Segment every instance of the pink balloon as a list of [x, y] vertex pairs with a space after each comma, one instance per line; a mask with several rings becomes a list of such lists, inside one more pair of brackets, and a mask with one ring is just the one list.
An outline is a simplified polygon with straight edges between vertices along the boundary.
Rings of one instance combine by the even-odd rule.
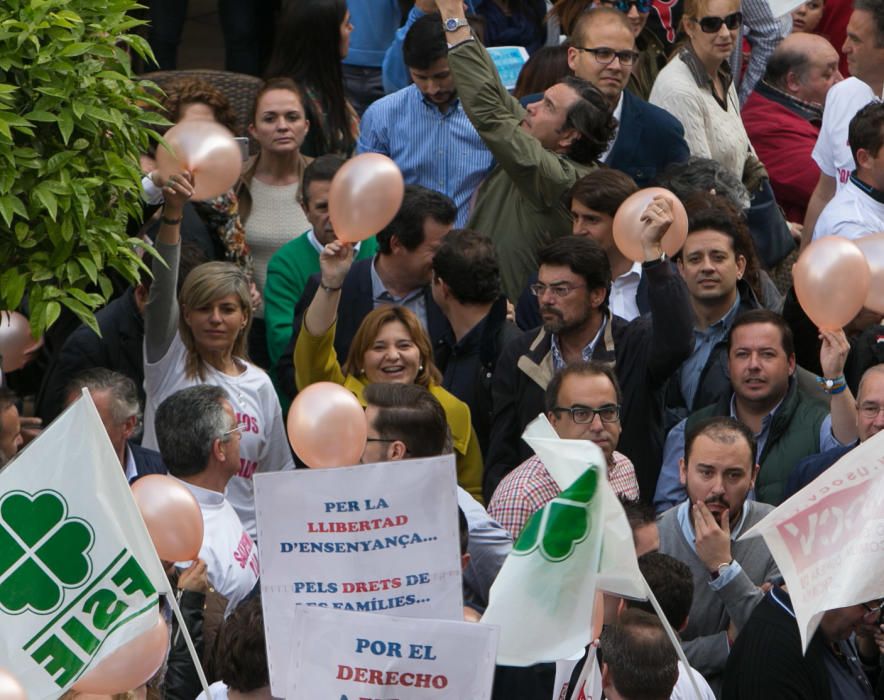
[[873, 311], [884, 314], [884, 233], [878, 233], [873, 235], [862, 237], [853, 241], [863, 254], [869, 267], [870, 273], [869, 289], [864, 306]]
[[626, 258], [634, 261], [643, 262], [644, 256], [640, 236], [643, 225], [639, 218], [656, 195], [666, 196], [672, 204], [674, 220], [662, 238], [661, 246], [668, 257], [672, 257], [681, 249], [686, 238], [688, 225], [687, 214], [681, 201], [671, 192], [663, 188], [653, 187], [639, 190], [624, 200], [616, 212], [613, 222], [613, 233], [615, 245]]
[[240, 177], [242, 170], [242, 154], [231, 132], [222, 125], [210, 120], [188, 120], [175, 125], [166, 132], [164, 139], [173, 148], [171, 153], [161, 144], [157, 147], [156, 154], [157, 167], [164, 180], [187, 169], [193, 174], [194, 200], [210, 199], [230, 190]]
[[27, 356], [42, 344], [42, 338], [35, 340], [32, 336], [29, 321], [24, 315], [15, 311], [0, 311], [0, 356], [2, 356], [2, 372], [13, 372], [25, 366], [30, 358]]
[[840, 330], [854, 318], [864, 305], [869, 289], [869, 267], [859, 248], [851, 241], [841, 237], [827, 236], [812, 242], [802, 253], [793, 267], [793, 280], [796, 295], [801, 306], [807, 315], [821, 330]]
[[141, 686], [153, 677], [166, 660], [169, 643], [169, 629], [161, 615], [157, 614], [156, 625], [113, 652], [80, 678], [72, 688], [78, 692], [109, 695], [131, 691]]
[[331, 382], [318, 382], [307, 387], [297, 395], [290, 408], [287, 418], [287, 432], [292, 447], [299, 458], [312, 468], [329, 468], [359, 464], [366, 443], [367, 425], [364, 410], [353, 393], [342, 386]]
[[27, 693], [18, 680], [9, 672], [4, 669], [0, 669], [0, 700], [27, 700]]
[[204, 523], [199, 505], [195, 498], [186, 487], [170, 476], [154, 474], [142, 477], [133, 483], [131, 489], [138, 507], [160, 559], [171, 562], [180, 561], [188, 561], [196, 558], [202, 545]]
[[392, 160], [380, 154], [367, 153], [355, 157], [346, 162], [334, 176], [329, 193], [329, 213], [337, 239], [343, 242], [356, 242], [368, 238], [383, 229], [395, 216], [401, 205], [404, 193], [404, 185], [401, 172]]

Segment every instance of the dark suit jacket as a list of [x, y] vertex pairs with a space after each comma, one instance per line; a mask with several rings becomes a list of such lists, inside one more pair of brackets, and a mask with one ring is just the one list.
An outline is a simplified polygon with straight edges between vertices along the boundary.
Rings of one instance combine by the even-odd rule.
[[159, 452], [151, 449], [145, 448], [129, 440], [128, 446], [132, 454], [137, 473], [130, 483], [132, 483], [143, 476], [154, 474], [159, 474], [163, 475], [167, 474], [167, 469]]
[[839, 446], [823, 452], [808, 456], [800, 460], [791, 472], [785, 485], [783, 500], [789, 498], [814, 480], [856, 446], [855, 443], [848, 446]]
[[610, 167], [622, 171], [634, 179], [639, 188], [651, 186], [656, 176], [670, 164], [687, 161], [690, 154], [684, 135], [683, 126], [675, 117], [665, 110], [643, 100], [626, 90], [623, 94], [623, 104], [617, 138], [605, 162]]
[[[370, 267], [374, 258], [355, 261], [344, 281], [340, 299], [334, 345], [339, 361], [342, 365], [347, 357], [352, 339], [366, 315], [374, 309]], [[303, 315], [319, 287], [320, 275], [315, 273], [308, 281], [294, 312], [292, 338], [278, 361], [277, 368], [278, 387], [291, 398], [296, 394], [294, 378], [293, 353], [298, 333], [301, 327]], [[428, 333], [435, 354], [450, 328], [449, 323], [432, 297], [429, 286], [423, 289], [426, 303]]]

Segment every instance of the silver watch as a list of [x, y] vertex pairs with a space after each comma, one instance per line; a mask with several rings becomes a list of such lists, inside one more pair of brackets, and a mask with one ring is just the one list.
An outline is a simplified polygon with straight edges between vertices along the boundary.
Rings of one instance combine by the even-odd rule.
[[443, 27], [446, 32], [453, 32], [460, 28], [469, 26], [468, 21], [464, 18], [448, 18], [443, 20]]

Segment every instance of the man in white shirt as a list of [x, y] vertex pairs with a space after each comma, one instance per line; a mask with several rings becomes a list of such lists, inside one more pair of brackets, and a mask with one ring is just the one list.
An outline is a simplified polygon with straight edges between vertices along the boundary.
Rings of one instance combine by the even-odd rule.
[[236, 416], [223, 388], [212, 385], [198, 385], [175, 392], [160, 404], [155, 415], [155, 428], [160, 451], [171, 475], [180, 480], [194, 496], [199, 504], [204, 522], [204, 540], [198, 556], [207, 564], [209, 582], [218, 594], [228, 600], [227, 615], [254, 589], [258, 579], [259, 567], [257, 548], [233, 508], [223, 495], [228, 483], [240, 470], [240, 432], [244, 426], [237, 423]]
[[879, 99], [884, 89], [884, 0], [855, 0], [854, 9], [847, 27], [847, 37], [841, 51], [846, 55], [851, 76], [831, 88], [827, 94], [820, 134], [811, 156], [821, 169], [820, 178], [808, 204], [802, 237], [802, 246], [810, 242], [819, 216], [824, 207], [847, 182], [855, 166], [853, 155], [848, 145], [848, 124], [857, 111], [873, 100]]
[[848, 181], [825, 207], [819, 217], [813, 235], [813, 240], [831, 235], [854, 239], [884, 231], [884, 103], [874, 102], [862, 108], [850, 121], [848, 135], [849, 146], [857, 167], [850, 175]]

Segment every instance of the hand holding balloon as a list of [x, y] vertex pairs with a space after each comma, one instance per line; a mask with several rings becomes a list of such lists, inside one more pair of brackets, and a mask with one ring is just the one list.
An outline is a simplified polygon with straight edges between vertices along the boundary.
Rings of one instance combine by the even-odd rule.
[[660, 194], [654, 196], [641, 215], [640, 220], [642, 227], [640, 231], [640, 241], [644, 254], [644, 260], [649, 261], [659, 259], [663, 251], [661, 244], [664, 235], [673, 223], [675, 217], [672, 204], [669, 197]]
[[329, 288], [337, 288], [342, 286], [343, 282], [352, 266], [354, 258], [354, 245], [337, 241], [333, 241], [324, 247], [320, 254], [320, 265], [322, 285]]
[[404, 181], [398, 166], [388, 157], [374, 153], [365, 153], [348, 160], [334, 176], [329, 192], [329, 213], [335, 234], [340, 241], [357, 242], [373, 236], [390, 223], [400, 208], [404, 193]]
[[843, 330], [828, 330], [820, 329], [821, 348], [820, 353], [820, 363], [824, 378], [834, 379], [842, 376], [850, 346], [846, 336]]
[[650, 261], [659, 258], [662, 251], [671, 257], [681, 249], [687, 234], [688, 222], [684, 206], [674, 194], [663, 188], [648, 188], [635, 192], [622, 202], [615, 215], [613, 222], [613, 234], [616, 247], [626, 258], [638, 262]]
[[230, 190], [237, 181], [242, 171], [242, 156], [239, 146], [228, 129], [214, 121], [206, 120], [187, 120], [177, 124], [166, 132], [164, 138], [171, 151], [161, 144], [156, 151], [157, 166], [164, 181], [173, 175], [185, 170], [192, 173], [194, 187], [193, 198], [199, 200], [211, 199]]
[[193, 177], [189, 171], [184, 171], [179, 173], [173, 174], [167, 178], [163, 187], [164, 203], [164, 208], [163, 213], [166, 218], [178, 218], [181, 214], [185, 204], [194, 196]]

